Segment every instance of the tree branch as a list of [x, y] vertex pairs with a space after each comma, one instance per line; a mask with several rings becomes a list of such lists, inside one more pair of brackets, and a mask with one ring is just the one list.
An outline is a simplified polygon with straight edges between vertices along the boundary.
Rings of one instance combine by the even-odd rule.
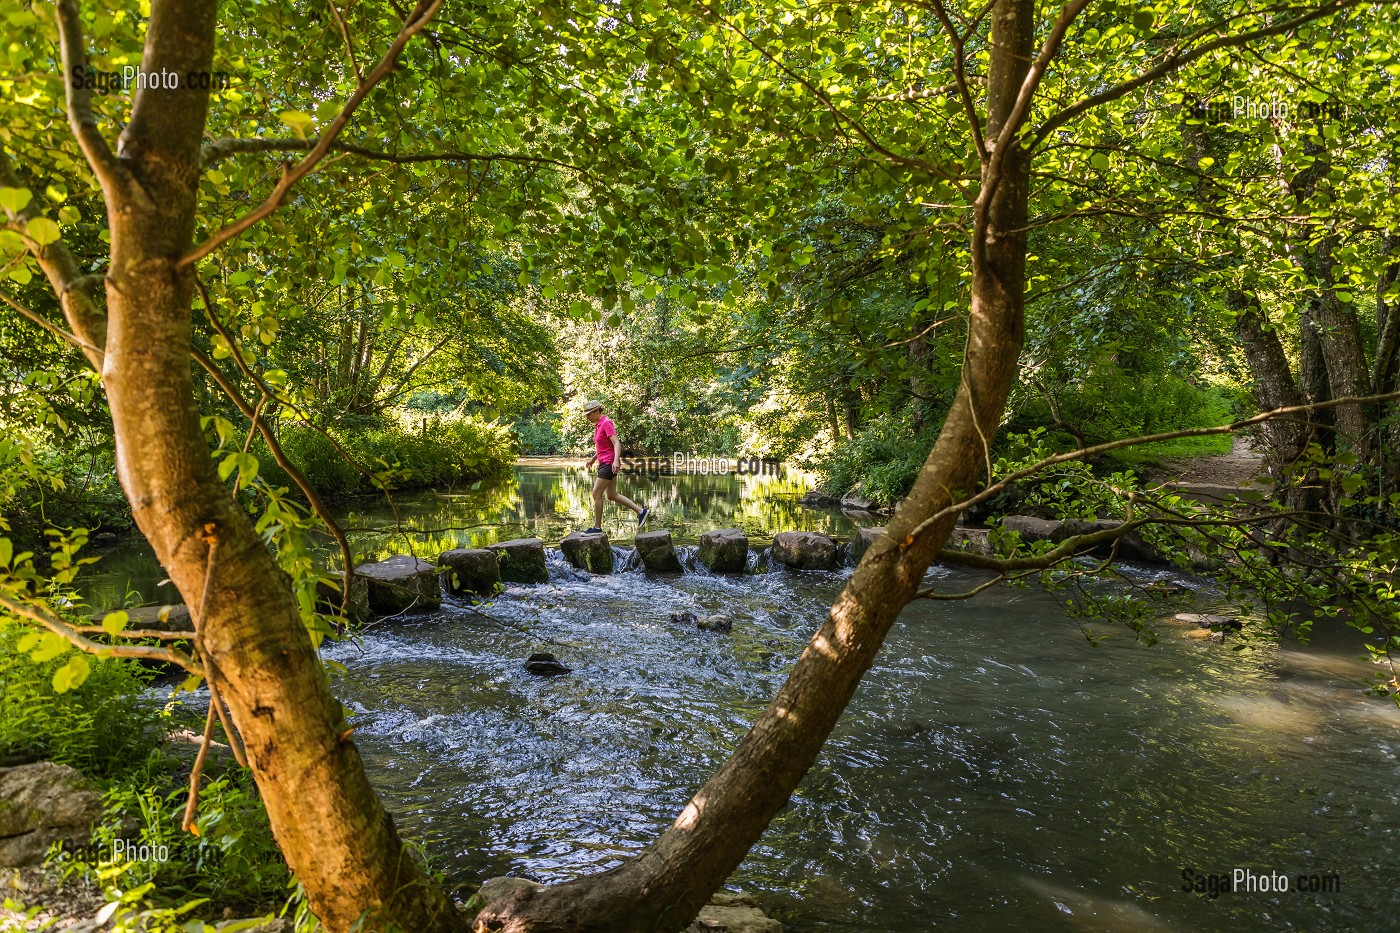
[[[16, 213], [5, 212], [9, 227], [23, 235], [28, 250], [35, 257], [57, 297], [74, 336], [94, 370], [101, 372], [103, 357], [100, 347], [105, 346], [106, 318], [89, 289], [95, 277], [82, 272], [73, 256], [60, 240], [41, 248], [27, 236], [26, 225], [28, 220], [38, 215], [38, 201], [31, 201], [30, 205]], [[26, 188], [15, 172], [2, 146], [0, 146], [0, 185], [16, 188]]]
[[164, 662], [175, 665], [197, 676], [203, 676], [203, 669], [192, 657], [180, 651], [152, 646], [120, 645], [105, 645], [86, 638], [46, 609], [18, 602], [0, 594], [0, 606], [17, 616], [28, 619], [61, 636], [83, 652], [100, 657], [125, 657]]
[[[331, 150], [395, 164], [409, 164], [433, 162], [508, 162], [522, 164], [548, 165], [576, 172], [596, 181], [596, 177], [586, 169], [561, 160], [510, 153], [476, 153], [455, 151], [397, 154], [336, 140], [329, 145]], [[292, 138], [236, 137], [223, 137], [206, 142], [201, 151], [201, 166], [206, 168], [232, 155], [245, 153], [309, 151], [319, 144], [319, 140], [304, 140]]]
[[124, 170], [101, 134], [91, 107], [91, 93], [80, 80], [75, 80], [75, 68], [86, 72], [87, 64], [85, 45], [79, 15], [77, 0], [57, 0], [55, 10], [59, 34], [63, 82], [65, 86], [69, 125], [81, 151], [97, 177], [108, 203], [113, 203], [114, 192], [123, 187]]
[[373, 88], [391, 72], [408, 41], [425, 26], [441, 6], [444, 0], [420, 0], [381, 60], [365, 79], [361, 81], [339, 113], [303, 159], [287, 169], [265, 201], [226, 226], [184, 255], [176, 265], [182, 269], [191, 266], [273, 213], [280, 207], [296, 183], [311, 172], [328, 153], [351, 117]]
[[[1233, 35], [1226, 35], [1184, 52], [1174, 49], [1161, 64], [1129, 80], [1084, 98], [1048, 118], [1027, 142], [1028, 149], [1034, 150], [1055, 130], [1090, 109], [1108, 103], [1175, 71], [1214, 50], [1242, 45], [1259, 38], [1285, 33], [1314, 20], [1359, 4], [1365, 0], [1332, 0], [1306, 13], [1273, 25]], [[1397, 0], [1377, 0], [1381, 3], [1393, 3]]]

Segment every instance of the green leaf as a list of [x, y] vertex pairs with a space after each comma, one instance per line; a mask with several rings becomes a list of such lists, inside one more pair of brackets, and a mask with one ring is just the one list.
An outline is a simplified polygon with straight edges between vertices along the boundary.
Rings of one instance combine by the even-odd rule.
[[0, 208], [11, 213], [17, 213], [25, 208], [32, 199], [32, 194], [28, 188], [22, 188], [0, 187]]
[[41, 636], [38, 646], [34, 648], [30, 655], [31, 660], [37, 663], [43, 663], [58, 657], [71, 647], [68, 641], [62, 636], [48, 631]]
[[299, 139], [306, 140], [314, 126], [315, 119], [311, 114], [300, 111], [283, 111], [279, 116], [281, 122], [288, 126]]
[[121, 633], [125, 628], [129, 621], [129, 613], [119, 610], [105, 615], [101, 621], [100, 626], [110, 635], [115, 636]]
[[41, 248], [61, 239], [61, 232], [59, 226], [49, 218], [41, 217], [30, 218], [27, 224], [27, 233]]
[[63, 693], [80, 686], [87, 678], [90, 672], [90, 665], [87, 658], [81, 654], [75, 654], [67, 663], [54, 672], [53, 685], [56, 692]]
[[22, 636], [16, 644], [15, 649], [17, 653], [27, 653], [33, 649], [38, 643], [42, 634], [38, 632], [29, 632]]
[[13, 555], [13, 543], [9, 538], [4, 538], [0, 540], [0, 567], [8, 567]]
[[1109, 160], [1106, 154], [1100, 153], [1095, 153], [1090, 157], [1090, 162], [1093, 167], [1101, 171], [1107, 170], [1109, 166]]
[[227, 480], [230, 475], [239, 467], [239, 461], [241, 457], [241, 453], [233, 453], [226, 456], [221, 462], [218, 469], [218, 473], [221, 480]]

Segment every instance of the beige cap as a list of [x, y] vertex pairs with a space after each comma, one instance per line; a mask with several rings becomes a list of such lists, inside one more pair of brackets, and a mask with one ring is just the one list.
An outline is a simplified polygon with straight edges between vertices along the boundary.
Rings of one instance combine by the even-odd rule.
[[583, 410], [586, 413], [596, 410], [600, 410], [603, 408], [602, 403], [595, 400], [589, 400], [584, 403]]

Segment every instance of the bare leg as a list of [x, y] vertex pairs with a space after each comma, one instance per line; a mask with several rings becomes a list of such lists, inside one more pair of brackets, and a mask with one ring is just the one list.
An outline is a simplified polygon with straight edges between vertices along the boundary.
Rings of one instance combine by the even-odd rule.
[[593, 487], [592, 496], [594, 505], [593, 512], [593, 520], [592, 527], [601, 528], [601, 522], [605, 490], [611, 485], [612, 481], [605, 480], [601, 478], [597, 478]]
[[628, 498], [617, 493], [615, 487], [615, 479], [608, 482], [606, 493], [608, 499], [631, 510], [634, 513], [640, 514], [642, 507], [638, 505]]

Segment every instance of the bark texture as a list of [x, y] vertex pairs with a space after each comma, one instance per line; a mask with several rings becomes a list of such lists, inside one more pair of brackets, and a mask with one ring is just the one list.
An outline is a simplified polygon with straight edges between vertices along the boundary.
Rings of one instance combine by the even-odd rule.
[[[139, 90], [115, 155], [107, 149], [94, 125], [78, 125], [82, 102], [69, 101], [76, 132], [82, 131], [85, 154], [103, 181], [111, 232], [111, 263], [106, 279], [107, 313], [101, 371], [114, 425], [118, 474], [140, 528], [189, 606], [204, 608], [195, 620], [200, 657], [226, 700], [244, 742], [279, 845], [308, 893], [313, 908], [331, 931], [388, 929], [396, 924], [424, 931], [461, 928], [452, 905], [408, 857], [366, 778], [355, 744], [345, 738], [339, 710], [283, 575], [219, 477], [198, 423], [191, 369], [192, 270], [179, 270], [179, 259], [192, 247], [201, 143], [207, 112], [208, 93], [185, 89]], [[155, 0], [149, 22], [143, 70], [181, 73], [212, 68], [216, 15], [214, 0]], [[82, 54], [76, 2], [63, 0], [57, 5], [66, 58]]]

